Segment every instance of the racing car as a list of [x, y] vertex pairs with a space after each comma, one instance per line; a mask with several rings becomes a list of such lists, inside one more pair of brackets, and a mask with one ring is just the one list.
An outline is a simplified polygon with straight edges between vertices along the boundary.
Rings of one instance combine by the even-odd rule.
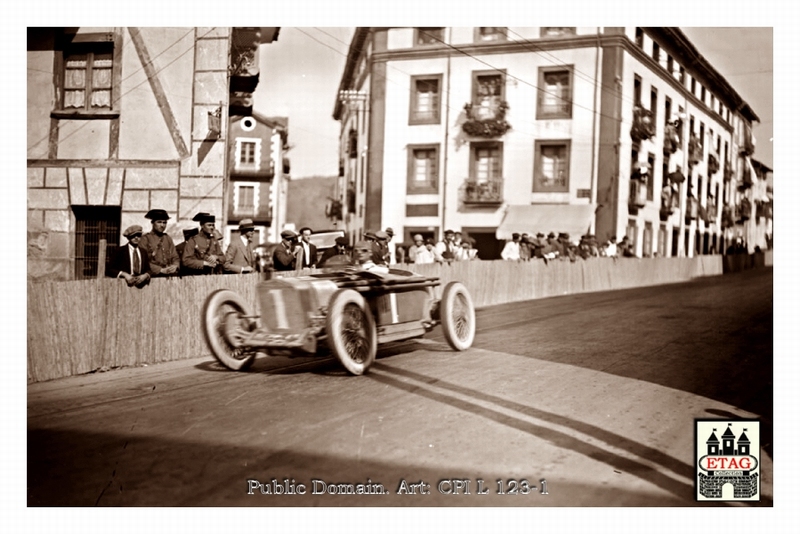
[[440, 299], [436, 298], [434, 288], [440, 285], [439, 279], [391, 268], [388, 273], [380, 273], [355, 267], [349, 267], [299, 277], [275, 278], [259, 282], [256, 291], [260, 313], [256, 314], [239, 294], [228, 289], [217, 290], [207, 297], [202, 310], [202, 328], [208, 347], [219, 363], [232, 370], [242, 371], [250, 367], [258, 354], [297, 356], [332, 353], [350, 374], [359, 375], [364, 374], [375, 360], [378, 345], [386, 343], [421, 337], [440, 323], [447, 343], [456, 351], [467, 350], [473, 344], [476, 328], [474, 304], [468, 290], [461, 282], [450, 282], [443, 288]]

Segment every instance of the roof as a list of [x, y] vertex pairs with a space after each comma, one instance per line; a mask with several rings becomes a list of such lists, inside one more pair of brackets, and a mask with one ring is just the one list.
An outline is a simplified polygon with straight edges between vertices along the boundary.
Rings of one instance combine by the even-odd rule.
[[725, 98], [730, 101], [730, 107], [750, 121], [761, 121], [746, 101], [741, 97], [724, 77], [702, 55], [679, 28], [673, 27], [651, 27], [646, 29], [649, 33], [663, 37], [667, 42], [673, 46], [681, 53], [683, 61], [680, 62], [685, 66], [694, 69], [716, 87]]
[[725, 438], [735, 438], [735, 436], [732, 431], [730, 425], [723, 434], [722, 437]]
[[360, 56], [367, 38], [370, 32], [370, 27], [357, 27], [355, 31], [350, 45], [346, 63], [336, 96], [336, 100], [333, 113], [333, 118], [338, 121], [341, 117], [342, 103], [339, 97], [340, 92], [348, 89], [352, 89], [353, 77]]

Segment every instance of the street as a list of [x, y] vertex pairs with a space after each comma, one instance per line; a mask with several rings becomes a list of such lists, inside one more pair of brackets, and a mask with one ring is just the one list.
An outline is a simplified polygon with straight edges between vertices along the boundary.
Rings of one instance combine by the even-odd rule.
[[[766, 268], [663, 286], [564, 296], [479, 309], [477, 337], [473, 348], [457, 354], [445, 343], [439, 328], [423, 339], [382, 347], [368, 375], [350, 377], [333, 358], [259, 358], [247, 373], [223, 369], [209, 356], [28, 385], [28, 506], [694, 506], [694, 418], [759, 418], [761, 422], [761, 501], [755, 505], [772, 506], [773, 332], [773, 270]], [[363, 494], [339, 494], [351, 485]], [[744, 505], [740, 503], [712, 503], [716, 506]]]

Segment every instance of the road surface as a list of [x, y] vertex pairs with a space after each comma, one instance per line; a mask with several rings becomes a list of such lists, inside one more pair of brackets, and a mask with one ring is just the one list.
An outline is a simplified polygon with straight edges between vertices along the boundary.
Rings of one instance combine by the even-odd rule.
[[[762, 506], [772, 506], [772, 268], [767, 268], [664, 286], [558, 297], [479, 309], [475, 347], [460, 353], [449, 350], [438, 329], [424, 339], [383, 348], [370, 374], [352, 378], [331, 358], [260, 358], [246, 374], [224, 370], [209, 355], [181, 361], [74, 377], [28, 386], [28, 506], [694, 506], [694, 419], [706, 417], [758, 417], [761, 426]], [[365, 494], [338, 494], [349, 485]]]

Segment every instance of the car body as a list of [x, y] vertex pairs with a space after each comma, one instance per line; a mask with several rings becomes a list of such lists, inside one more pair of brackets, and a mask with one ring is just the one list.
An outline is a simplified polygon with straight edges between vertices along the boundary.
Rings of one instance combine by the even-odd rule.
[[298, 355], [319, 354], [326, 345], [351, 374], [362, 375], [374, 361], [378, 344], [420, 337], [441, 323], [448, 344], [457, 351], [471, 347], [475, 333], [475, 315], [473, 302], [465, 286], [458, 282], [451, 282], [444, 288], [441, 299], [436, 298], [434, 288], [439, 285], [439, 279], [393, 269], [385, 274], [354, 267], [336, 269], [307, 276], [275, 278], [257, 283], [258, 314], [253, 314], [248, 304], [234, 291], [218, 290], [207, 297], [203, 311], [203, 329], [210, 351], [225, 366], [236, 371], [249, 368], [258, 353]]

